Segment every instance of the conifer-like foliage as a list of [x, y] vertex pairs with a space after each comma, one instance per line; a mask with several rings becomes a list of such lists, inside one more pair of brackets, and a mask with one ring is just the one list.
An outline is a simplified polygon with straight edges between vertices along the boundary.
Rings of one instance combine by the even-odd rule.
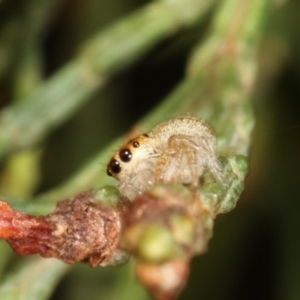
[[[80, 252], [74, 260], [60, 250], [64, 243], [55, 241], [56, 248], [38, 251], [25, 240], [11, 240], [3, 232], [9, 207], [0, 206], [0, 233], [19, 254], [37, 254], [59, 258], [24, 257], [16, 255], [3, 240], [0, 244], [0, 300], [85, 299], [151, 299], [144, 287], [157, 299], [276, 299], [275, 294], [285, 295], [284, 299], [298, 299], [300, 289], [294, 282], [295, 267], [291, 248], [296, 249], [299, 243], [284, 236], [280, 239], [292, 247], [276, 247], [275, 230], [271, 225], [276, 219], [262, 211], [269, 204], [274, 215], [282, 209], [280, 200], [251, 205], [226, 215], [227, 223], [218, 227], [219, 215], [229, 212], [235, 207], [244, 189], [252, 148], [254, 165], [250, 170], [249, 187], [253, 192], [245, 190], [244, 199], [258, 198], [263, 189], [279, 182], [266, 179], [271, 171], [265, 155], [272, 139], [263, 138], [260, 132], [272, 128], [273, 111], [281, 110], [278, 100], [272, 107], [267, 100], [274, 94], [279, 99], [284, 87], [276, 92], [275, 85], [286, 66], [287, 57], [292, 57], [291, 42], [298, 43], [291, 29], [294, 20], [295, 2], [251, 0], [238, 0], [76, 1], [15, 1], [1, 0], [0, 5], [0, 156], [1, 162], [0, 185], [1, 198], [14, 209], [27, 215], [21, 220], [39, 220], [47, 232], [57, 224], [57, 215], [68, 213], [68, 206], [72, 207], [72, 230], [76, 233], [78, 220], [84, 224], [85, 218], [76, 218], [77, 202], [83, 197], [89, 207], [90, 198], [98, 203], [93, 209], [105, 211], [103, 219], [122, 223], [123, 229], [103, 233], [106, 239], [113, 232], [120, 241], [121, 249], [107, 248], [108, 254], [95, 257], [93, 252], [85, 261], [98, 268], [92, 269], [80, 263]], [[106, 166], [114, 152], [130, 138], [149, 131], [157, 124], [175, 117], [188, 115], [202, 119], [213, 128], [217, 141], [217, 155], [220, 161], [223, 181], [218, 181], [206, 171], [198, 188], [192, 191], [183, 185], [158, 185], [132, 204], [121, 197], [116, 188], [117, 182], [106, 174]], [[275, 287], [273, 283], [281, 277], [271, 271], [279, 264], [265, 254], [264, 246], [270, 254], [277, 248], [286, 264], [280, 268], [287, 279]], [[182, 281], [171, 291], [166, 289], [170, 273]], [[289, 226], [290, 211], [286, 209], [281, 223]], [[250, 280], [256, 280], [258, 296], [251, 292]], [[248, 246], [255, 229], [261, 239]], [[264, 117], [254, 117], [255, 104]], [[257, 258], [263, 270], [252, 266]], [[275, 26], [272, 19], [278, 15], [281, 21]], [[103, 268], [99, 266], [114, 266], [123, 263], [121, 268]], [[39, 233], [33, 240], [40, 241], [45, 235]], [[134, 280], [132, 263], [140, 283]], [[147, 210], [161, 217], [156, 220]], [[213, 238], [215, 223], [217, 240]], [[252, 137], [255, 123], [258, 129]], [[276, 195], [281, 195], [280, 183]], [[58, 260], [76, 264], [70, 266]], [[289, 199], [298, 196], [291, 192]], [[15, 232], [12, 239], [20, 239]], [[160, 280], [152, 280], [152, 273]], [[66, 200], [57, 208], [57, 203]], [[260, 223], [264, 229], [258, 230]]]

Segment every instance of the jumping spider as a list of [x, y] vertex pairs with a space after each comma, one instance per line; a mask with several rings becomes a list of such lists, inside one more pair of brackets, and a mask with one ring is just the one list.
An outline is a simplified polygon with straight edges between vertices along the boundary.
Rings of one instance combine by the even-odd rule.
[[131, 200], [149, 189], [155, 183], [180, 183], [194, 187], [199, 186], [199, 179], [205, 169], [209, 170], [217, 180], [222, 181], [220, 164], [216, 155], [216, 138], [211, 128], [203, 121], [194, 117], [185, 116], [172, 119], [158, 125], [151, 131], [136, 138], [132, 139], [119, 150], [113, 157], [108, 164], [107, 169], [107, 174], [114, 177], [119, 181], [118, 186], [120, 193]]

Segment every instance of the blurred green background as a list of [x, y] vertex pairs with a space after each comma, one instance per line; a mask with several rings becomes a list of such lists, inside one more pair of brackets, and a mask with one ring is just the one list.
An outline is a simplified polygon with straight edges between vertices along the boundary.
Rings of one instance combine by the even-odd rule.
[[[213, 236], [207, 253], [193, 259], [190, 279], [179, 299], [217, 299], [227, 300], [244, 299], [300, 300], [300, 294], [300, 133], [300, 4], [298, 0], [282, 1], [278, 0], [268, 15], [258, 55], [259, 67], [255, 90], [253, 94], [253, 105], [256, 117], [250, 160], [250, 171], [246, 181], [246, 187], [235, 209], [230, 213], [217, 217]], [[184, 77], [186, 62], [195, 44], [205, 37], [214, 16], [213, 6], [198, 24], [169, 36], [132, 65], [112, 76], [107, 85], [57, 129], [29, 155], [25, 153], [23, 158], [18, 153], [15, 164], [12, 159], [1, 164], [2, 174], [0, 178], [1, 194], [12, 197], [27, 197], [41, 193], [53, 188], [66, 180], [103, 147], [112, 140], [128, 131], [133, 124], [158, 104]], [[33, 72], [22, 77], [23, 67], [23, 55], [27, 50], [22, 41], [35, 24], [29, 21], [39, 12], [33, 9], [37, 4], [32, 0], [32, 8], [28, 11], [25, 1], [1, 0], [0, 5], [0, 107], [9, 105], [41, 81], [47, 79], [65, 64], [73, 59], [84, 43], [96, 33], [149, 2], [138, 0], [64, 0], [53, 2], [46, 11], [38, 28], [32, 30], [40, 31]], [[58, 284], [50, 299], [54, 300], [65, 299], [80, 300], [113, 299], [122, 300], [151, 298], [135, 283], [132, 264], [119, 268], [93, 269], [85, 265], [76, 265]], [[19, 258], [12, 256], [3, 266], [2, 279]], [[0, 251], [10, 251], [2, 241]], [[26, 168], [32, 171], [31, 175], [26, 174]], [[98, 165], [104, 172], [106, 166]], [[21, 164], [22, 170], [16, 170]], [[11, 45], [8, 51], [6, 45]]]

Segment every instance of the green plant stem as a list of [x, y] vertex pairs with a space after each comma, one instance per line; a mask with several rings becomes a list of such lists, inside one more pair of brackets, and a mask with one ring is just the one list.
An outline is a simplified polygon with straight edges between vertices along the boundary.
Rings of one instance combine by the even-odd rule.
[[214, 1], [179, 0], [154, 2], [112, 26], [90, 41], [84, 46], [76, 58], [43, 84], [24, 101], [26, 104], [18, 103], [5, 109], [0, 115], [0, 157], [13, 151], [33, 145], [45, 137], [49, 131], [58, 126], [86, 102], [95, 91], [102, 87], [110, 75], [120, 70], [142, 55], [165, 38], [174, 33], [182, 27], [192, 26], [207, 10]]
[[35, 258], [26, 259], [13, 271], [9, 275], [4, 281], [0, 288], [0, 298], [3, 300], [21, 299], [40, 300], [47, 299], [60, 279], [65, 273], [69, 267], [68, 265], [54, 259]]
[[9, 72], [11, 67], [16, 67], [22, 58], [24, 50], [31, 45], [36, 44], [45, 30], [50, 17], [58, 1], [56, 0], [41, 1], [37, 0], [28, 0], [18, 4], [18, 9], [14, 10], [9, 14], [1, 17], [0, 43], [1, 45], [0, 54], [0, 77], [1, 79]]
[[9, 246], [5, 241], [1, 241], [0, 244], [0, 251], [1, 255], [0, 264], [0, 283], [2, 280], [3, 273], [4, 271], [10, 256], [12, 252]]

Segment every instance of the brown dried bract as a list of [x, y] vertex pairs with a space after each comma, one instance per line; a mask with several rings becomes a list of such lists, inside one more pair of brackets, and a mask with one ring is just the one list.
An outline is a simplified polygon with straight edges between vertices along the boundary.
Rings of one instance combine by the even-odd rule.
[[157, 185], [149, 192], [139, 196], [131, 202], [121, 197], [116, 200], [114, 207], [98, 200], [101, 196], [93, 191], [84, 192], [72, 198], [60, 202], [54, 212], [44, 217], [35, 217], [12, 209], [7, 203], [0, 201], [0, 238], [5, 239], [17, 253], [22, 255], [39, 254], [44, 257], [55, 257], [67, 263], [82, 262], [87, 262], [93, 267], [119, 264], [125, 262], [129, 253], [133, 255], [136, 261], [136, 273], [139, 280], [157, 300], [174, 300], [186, 284], [190, 268], [189, 263], [192, 257], [205, 251], [212, 231], [212, 215], [202, 202], [198, 192], [179, 185]]
[[22, 255], [35, 254], [39, 254], [44, 257], [55, 257], [69, 264], [76, 262], [87, 262], [94, 267], [100, 265], [102, 266], [114, 264], [121, 260], [125, 253], [118, 248], [121, 228], [120, 213], [118, 209], [111, 207], [99, 202], [94, 201], [94, 194], [91, 190], [80, 194], [73, 198], [60, 202], [53, 213], [45, 217], [36, 217], [13, 210], [9, 205], [0, 200], [0, 211], [1, 215], [0, 228], [0, 238], [5, 239], [17, 253]]
[[196, 191], [189, 190], [177, 185], [168, 186], [164, 185], [162, 186], [157, 186], [149, 192], [134, 199], [129, 209], [123, 215], [123, 231], [121, 239], [121, 246], [130, 253], [134, 254], [137, 261], [136, 273], [138, 278], [156, 299], [163, 300], [170, 300], [176, 298], [185, 285], [189, 272], [189, 263], [192, 257], [203, 252], [207, 249], [207, 243], [211, 236], [212, 224], [212, 215], [202, 202], [200, 196]]
[[189, 274], [189, 265], [184, 261], [178, 259], [176, 260], [171, 260], [160, 265], [145, 263], [141, 262], [137, 264], [136, 273], [140, 281], [144, 283], [153, 296], [158, 300], [171, 300], [175, 299], [184, 287]]
[[[0, 200], [0, 216], [1, 214], [0, 223], [0, 239], [6, 239], [17, 240], [26, 237], [31, 240], [34, 245], [38, 244], [41, 236], [50, 235], [51, 229], [47, 223], [43, 218], [36, 217], [25, 214], [12, 209], [6, 202]], [[31, 254], [26, 252], [26, 247], [24, 247], [21, 254]]]

